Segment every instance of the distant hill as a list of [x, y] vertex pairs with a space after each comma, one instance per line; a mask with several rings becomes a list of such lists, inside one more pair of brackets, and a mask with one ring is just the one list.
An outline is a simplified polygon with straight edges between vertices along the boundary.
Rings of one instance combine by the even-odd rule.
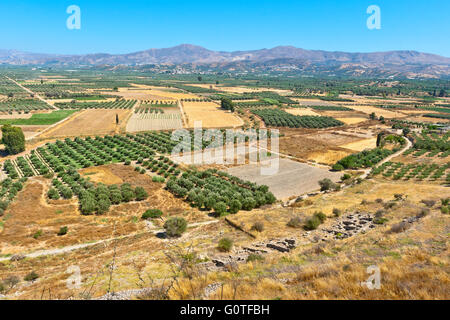
[[184, 64], [209, 65], [220, 66], [226, 68], [236, 67], [245, 70], [256, 67], [260, 68], [265, 67], [271, 69], [278, 67], [289, 69], [296, 68], [300, 70], [306, 68], [320, 69], [324, 67], [331, 69], [350, 71], [356, 75], [369, 73], [374, 70], [378, 73], [384, 70], [405, 75], [431, 77], [445, 77], [450, 76], [450, 58], [437, 55], [412, 51], [397, 51], [366, 53], [331, 52], [319, 50], [307, 50], [290, 46], [281, 46], [270, 49], [228, 52], [214, 51], [198, 46], [187, 44], [183, 44], [175, 47], [162, 49], [152, 49], [128, 54], [114, 55], [105, 53], [82, 55], [60, 55], [28, 53], [12, 50], [0, 50], [0, 63], [14, 65], [86, 65], [90, 66], [107, 65], [126, 65], [130, 66], [156, 64], [161, 65], [167, 64], [171, 65]]

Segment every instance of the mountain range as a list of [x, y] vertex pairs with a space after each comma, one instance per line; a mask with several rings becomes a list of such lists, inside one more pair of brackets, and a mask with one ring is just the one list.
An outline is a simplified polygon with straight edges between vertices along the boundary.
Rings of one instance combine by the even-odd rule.
[[267, 69], [288, 70], [309, 68], [314, 65], [322, 69], [324, 66], [339, 70], [350, 70], [354, 73], [364, 73], [376, 70], [381, 71], [385, 70], [406, 75], [430, 77], [434, 78], [450, 76], [450, 58], [432, 54], [413, 51], [396, 51], [364, 53], [333, 52], [318, 50], [307, 50], [290, 46], [280, 46], [270, 49], [227, 52], [209, 50], [199, 46], [184, 44], [175, 47], [160, 49], [153, 49], [127, 54], [108, 54], [104, 53], [80, 55], [63, 55], [30, 53], [13, 50], [0, 50], [0, 64], [13, 65], [46, 65], [69, 66], [115, 66], [119, 65], [130, 66], [155, 65], [181, 65], [186, 64], [219, 67], [226, 69], [234, 69], [245, 70], [257, 68]]

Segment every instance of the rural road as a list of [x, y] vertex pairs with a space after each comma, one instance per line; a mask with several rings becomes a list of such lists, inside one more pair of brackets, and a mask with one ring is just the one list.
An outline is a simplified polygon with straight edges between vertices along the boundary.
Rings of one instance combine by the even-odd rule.
[[49, 106], [53, 109], [59, 110], [58, 108], [54, 106], [49, 103], [44, 99], [37, 94], [32, 91], [29, 89], [23, 86], [16, 81], [7, 76], [4, 76], [8, 79], [14, 83], [18, 86], [43, 102]]
[[[100, 240], [94, 242], [74, 245], [64, 247], [55, 249], [42, 250], [26, 254], [23, 254], [23, 257], [28, 258], [35, 258], [45, 256], [57, 255], [67, 253], [72, 251], [94, 246], [98, 244], [106, 243], [112, 241], [124, 239], [137, 235], [137, 234], [133, 233], [125, 236]], [[222, 220], [211, 220], [209, 221], [195, 223], [188, 225], [188, 228], [197, 227], [217, 223]], [[156, 234], [164, 232], [164, 229], [157, 229], [146, 232], [140, 234]], [[0, 262], [10, 260], [11, 257], [4, 257], [0, 258]]]

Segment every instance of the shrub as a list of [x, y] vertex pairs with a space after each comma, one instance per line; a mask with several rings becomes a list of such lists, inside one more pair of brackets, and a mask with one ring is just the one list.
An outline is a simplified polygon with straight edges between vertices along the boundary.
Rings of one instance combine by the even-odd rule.
[[394, 208], [396, 205], [396, 203], [392, 201], [390, 201], [386, 203], [382, 206], [387, 210]]
[[42, 237], [42, 230], [40, 230], [36, 231], [33, 235], [33, 238], [36, 239], [38, 239], [41, 235]]
[[450, 213], [449, 212], [449, 207], [445, 206], [442, 206], [441, 209], [441, 213], [446, 214]]
[[322, 212], [316, 212], [314, 215], [314, 217], [317, 217], [320, 221], [322, 223], [327, 219], [326, 215]]
[[215, 213], [219, 216], [223, 216], [227, 211], [227, 207], [225, 203], [221, 201], [222, 202], [219, 202], [214, 205], [214, 209]]
[[142, 201], [148, 198], [148, 194], [143, 187], [137, 187], [135, 188], [136, 200], [138, 201]]
[[0, 201], [0, 209], [6, 210], [9, 204], [7, 201]]
[[345, 169], [343, 165], [337, 163], [333, 165], [332, 168], [333, 171], [343, 171]]
[[153, 219], [160, 218], [163, 214], [163, 212], [161, 210], [157, 209], [150, 209], [146, 211], [145, 211], [142, 216], [141, 218], [145, 220], [146, 219]]
[[447, 199], [441, 199], [441, 202], [442, 206], [448, 206], [450, 203], [450, 198], [445, 198]]
[[10, 276], [3, 281], [3, 285], [9, 289], [13, 289], [20, 281], [20, 279], [16, 276]]
[[292, 218], [288, 221], [287, 226], [294, 228], [298, 228], [302, 226], [302, 219], [299, 217], [294, 217]]
[[178, 237], [180, 236], [186, 231], [187, 227], [187, 223], [185, 219], [181, 217], [174, 217], [167, 220], [164, 225], [164, 230], [165, 228], [166, 234], [170, 237]]
[[321, 191], [325, 191], [332, 190], [336, 189], [337, 185], [330, 180], [331, 179], [326, 178], [324, 179], [319, 181], [319, 184], [321, 188]]
[[231, 239], [227, 238], [223, 238], [219, 241], [218, 245], [218, 249], [223, 252], [230, 252], [233, 246], [233, 242]]
[[380, 209], [381, 210], [377, 210], [375, 214], [376, 219], [377, 218], [379, 218], [383, 217], [384, 213], [385, 215], [385, 211]]
[[317, 229], [317, 227], [321, 224], [321, 220], [315, 215], [313, 217], [309, 218], [306, 222], [304, 226], [305, 230], [313, 230]]
[[401, 222], [392, 226], [390, 230], [391, 233], [400, 233], [406, 231], [410, 226], [410, 224], [406, 222]]
[[165, 181], [165, 178], [158, 176], [153, 176], [152, 179], [153, 182], [162, 183], [166, 182]]
[[376, 217], [373, 221], [375, 224], [382, 225], [388, 221], [388, 219], [381, 217], [377, 218]]
[[106, 197], [102, 197], [102, 198], [98, 200], [97, 205], [97, 214], [103, 214], [109, 211], [111, 205], [111, 201]]
[[420, 201], [428, 207], [431, 208], [436, 204], [436, 201], [435, 200], [431, 200], [423, 199], [425, 200]]
[[351, 175], [347, 173], [346, 173], [341, 177], [341, 181], [345, 181], [351, 179]]
[[73, 197], [73, 193], [72, 190], [66, 187], [65, 187], [61, 189], [61, 193], [63, 198], [66, 199], [70, 199]]
[[251, 229], [252, 230], [259, 232], [262, 232], [264, 229], [264, 224], [261, 222], [257, 222], [255, 223], [254, 223]]
[[2, 282], [0, 282], [0, 294], [6, 291], [6, 288]]
[[338, 217], [342, 215], [342, 211], [341, 210], [337, 208], [333, 208], [333, 215], [336, 217]]
[[253, 254], [250, 254], [247, 258], [247, 262], [263, 261], [264, 259], [265, 258], [261, 255], [252, 253]]
[[24, 277], [24, 280], [28, 282], [30, 282], [34, 281], [39, 278], [39, 275], [34, 271], [31, 272]]
[[430, 211], [431, 210], [427, 208], [423, 208], [419, 213], [417, 216], [419, 218], [425, 217], [425, 216], [429, 215]]
[[62, 226], [57, 234], [58, 236], [62, 236], [67, 234], [68, 230], [68, 227], [66, 226], [63, 227]]

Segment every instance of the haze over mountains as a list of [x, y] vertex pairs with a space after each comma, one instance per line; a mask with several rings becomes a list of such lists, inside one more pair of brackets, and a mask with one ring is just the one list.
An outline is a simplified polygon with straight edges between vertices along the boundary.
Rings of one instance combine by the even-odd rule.
[[183, 64], [206, 65], [236, 70], [245, 70], [257, 68], [276, 69], [283, 68], [287, 70], [310, 68], [314, 66], [320, 68], [327, 66], [331, 69], [346, 70], [350, 69], [354, 73], [365, 73], [375, 70], [381, 71], [387, 69], [407, 75], [408, 74], [430, 77], [445, 77], [450, 75], [450, 58], [437, 55], [412, 51], [397, 51], [366, 53], [331, 52], [319, 50], [306, 50], [290, 46], [281, 46], [270, 49], [228, 52], [209, 50], [199, 46], [185, 44], [169, 48], [159, 49], [151, 49], [134, 53], [117, 55], [104, 53], [81, 55], [62, 55], [29, 53], [12, 50], [0, 50], [0, 64], [19, 65], [97, 66], [109, 65], [114, 66], [118, 65], [139, 66], [152, 64], [159, 65], [179, 65]]

